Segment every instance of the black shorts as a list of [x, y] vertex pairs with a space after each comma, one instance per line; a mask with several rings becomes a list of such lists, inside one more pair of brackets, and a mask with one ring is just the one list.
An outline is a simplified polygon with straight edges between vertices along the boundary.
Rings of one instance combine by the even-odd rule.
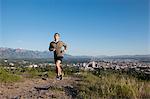
[[58, 56], [54, 58], [55, 63], [58, 61], [56, 60], [60, 60], [62, 63], [63, 56]]

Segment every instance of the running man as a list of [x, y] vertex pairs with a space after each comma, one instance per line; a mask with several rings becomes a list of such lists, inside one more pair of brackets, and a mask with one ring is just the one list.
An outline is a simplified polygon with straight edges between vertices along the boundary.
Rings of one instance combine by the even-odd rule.
[[60, 41], [60, 34], [59, 33], [55, 33], [54, 36], [54, 41], [51, 42], [49, 47], [49, 51], [53, 51], [54, 53], [54, 60], [56, 67], [56, 72], [57, 74], [56, 79], [58, 80], [62, 80], [62, 66], [61, 65], [64, 54], [66, 52], [67, 48], [67, 46], [64, 42]]

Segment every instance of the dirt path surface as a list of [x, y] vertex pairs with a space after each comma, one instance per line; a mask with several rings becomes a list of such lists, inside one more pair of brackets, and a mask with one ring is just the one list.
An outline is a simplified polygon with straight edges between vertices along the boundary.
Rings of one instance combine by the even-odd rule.
[[77, 83], [78, 79], [79, 78], [68, 77], [64, 77], [64, 79], [60, 81], [58, 81], [54, 79], [36, 79], [24, 79], [23, 81], [15, 83], [7, 84], [1, 83], [0, 88], [0, 99], [50, 99], [54, 98], [59, 99], [71, 99], [76, 97], [77, 93], [77, 91], [73, 88], [72, 84]]

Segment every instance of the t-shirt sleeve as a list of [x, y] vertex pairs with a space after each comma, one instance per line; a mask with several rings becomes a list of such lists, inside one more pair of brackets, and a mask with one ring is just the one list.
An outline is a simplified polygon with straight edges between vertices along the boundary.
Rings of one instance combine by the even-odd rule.
[[49, 44], [49, 51], [53, 51], [54, 49], [52, 42]]

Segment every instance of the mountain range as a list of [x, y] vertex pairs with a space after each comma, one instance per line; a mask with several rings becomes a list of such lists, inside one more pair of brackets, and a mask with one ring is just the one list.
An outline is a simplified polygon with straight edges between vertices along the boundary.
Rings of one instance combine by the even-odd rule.
[[[18, 49], [8, 48], [0, 47], [0, 58], [7, 58], [5, 59], [10, 58], [20, 59], [23, 58], [53, 58], [53, 53], [48, 51], [36, 51], [23, 49], [17, 48]], [[71, 57], [73, 56], [69, 55], [65, 54], [65, 57]]]
[[[22, 49], [18, 48], [16, 49], [10, 48], [0, 47], [0, 58], [4, 58], [2, 59], [6, 58], [4, 59], [11, 58], [19, 59], [26, 58], [53, 58], [53, 53], [48, 51], [37, 51]], [[81, 59], [86, 58], [90, 58], [88, 59], [95, 58], [146, 58], [150, 59], [150, 55], [149, 54], [147, 55], [126, 55], [110, 56], [104, 56], [106, 55], [98, 56], [85, 56], [87, 55], [83, 56], [75, 56], [67, 54], [65, 54], [65, 58], [71, 58], [71, 59], [73, 58], [78, 59], [83, 58]]]

